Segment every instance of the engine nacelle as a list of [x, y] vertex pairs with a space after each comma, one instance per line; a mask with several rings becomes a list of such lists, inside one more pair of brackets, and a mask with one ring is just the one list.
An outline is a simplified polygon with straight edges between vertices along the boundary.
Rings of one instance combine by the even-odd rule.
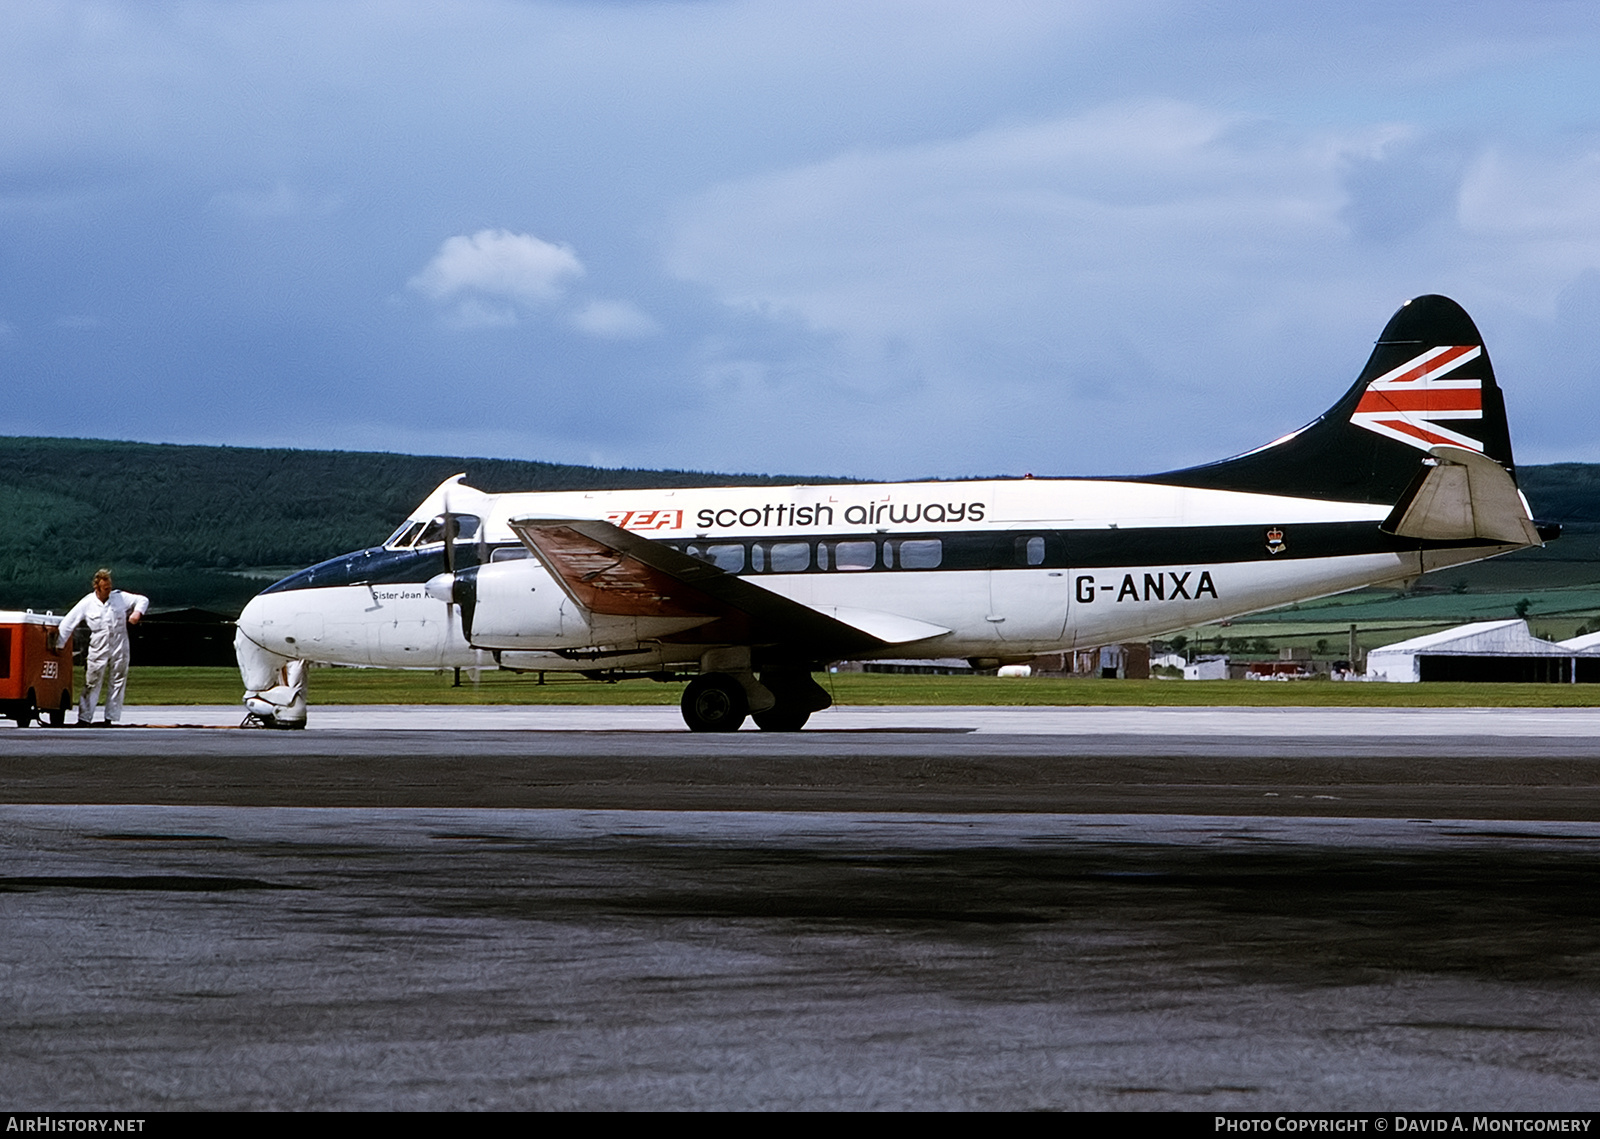
[[596, 647], [623, 648], [701, 623], [704, 619], [615, 616], [593, 613], [572, 601], [536, 559], [520, 559], [474, 567], [452, 577], [444, 574], [427, 584], [429, 595], [444, 595], [460, 607], [463, 627], [472, 646], [484, 649], [572, 649]]
[[453, 583], [431, 582], [429, 592], [437, 594], [442, 584], [462, 610], [462, 623], [473, 646], [485, 648], [560, 648], [585, 646], [593, 643], [593, 633], [586, 613], [565, 594], [537, 561], [529, 558], [483, 565], [457, 574]]

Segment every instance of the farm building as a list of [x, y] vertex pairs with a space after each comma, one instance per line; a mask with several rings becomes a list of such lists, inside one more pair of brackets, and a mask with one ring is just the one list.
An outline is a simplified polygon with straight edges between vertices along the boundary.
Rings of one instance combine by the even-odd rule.
[[1375, 649], [1367, 655], [1367, 680], [1397, 682], [1440, 681], [1559, 683], [1600, 683], [1600, 645], [1579, 648], [1534, 637], [1523, 618], [1469, 624]]
[[1582, 635], [1558, 642], [1565, 649], [1576, 652], [1600, 652], [1600, 632]]

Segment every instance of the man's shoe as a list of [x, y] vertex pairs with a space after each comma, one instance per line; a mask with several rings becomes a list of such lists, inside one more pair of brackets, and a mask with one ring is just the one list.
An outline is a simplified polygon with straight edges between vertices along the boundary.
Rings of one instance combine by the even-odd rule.
[[78, 728], [84, 728], [92, 726], [91, 721], [80, 719], [75, 720], [71, 726]]

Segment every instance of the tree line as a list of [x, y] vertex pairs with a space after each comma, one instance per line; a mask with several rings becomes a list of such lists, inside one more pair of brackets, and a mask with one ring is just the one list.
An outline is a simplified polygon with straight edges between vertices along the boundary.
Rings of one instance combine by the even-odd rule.
[[470, 485], [486, 491], [611, 489], [835, 481], [774, 476], [594, 467], [533, 461], [381, 453], [193, 446], [55, 438], [0, 437], [0, 608], [63, 609], [85, 594], [94, 568], [111, 565], [119, 585], [148, 594], [162, 608], [194, 606], [234, 613], [282, 569], [295, 568], [384, 540], [413, 508], [445, 478], [466, 471]]
[[[281, 572], [382, 541], [435, 486], [456, 473], [467, 472], [469, 484], [489, 492], [578, 490], [841, 482], [825, 478], [594, 467], [533, 461], [381, 453], [197, 446], [54, 438], [0, 437], [0, 608], [65, 609], [85, 593], [94, 568], [109, 564], [121, 586], [148, 594], [160, 608], [201, 607], [232, 614]], [[1567, 463], [1520, 468], [1518, 478], [1538, 517], [1582, 528], [1600, 525], [1600, 464]]]

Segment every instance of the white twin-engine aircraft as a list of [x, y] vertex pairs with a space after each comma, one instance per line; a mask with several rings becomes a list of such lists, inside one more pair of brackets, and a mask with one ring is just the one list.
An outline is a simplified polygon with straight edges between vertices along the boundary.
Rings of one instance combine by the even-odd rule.
[[1303, 429], [1234, 459], [1159, 475], [1111, 479], [1051, 478], [890, 484], [486, 494], [453, 477], [434, 491], [383, 545], [333, 558], [279, 581], [249, 603], [238, 621], [237, 646], [250, 709], [269, 726], [304, 726], [301, 663], [571, 671], [599, 676], [695, 674], [681, 699], [684, 718], [693, 731], [733, 731], [750, 715], [763, 730], [794, 731], [832, 701], [811, 673], [839, 659], [968, 657], [992, 665], [1040, 654], [1138, 639], [1542, 544], [1559, 529], [1535, 524], [1517, 485], [1502, 397], [1476, 326], [1453, 300], [1426, 295], [1409, 302], [1390, 320], [1358, 381], [1331, 410]]

